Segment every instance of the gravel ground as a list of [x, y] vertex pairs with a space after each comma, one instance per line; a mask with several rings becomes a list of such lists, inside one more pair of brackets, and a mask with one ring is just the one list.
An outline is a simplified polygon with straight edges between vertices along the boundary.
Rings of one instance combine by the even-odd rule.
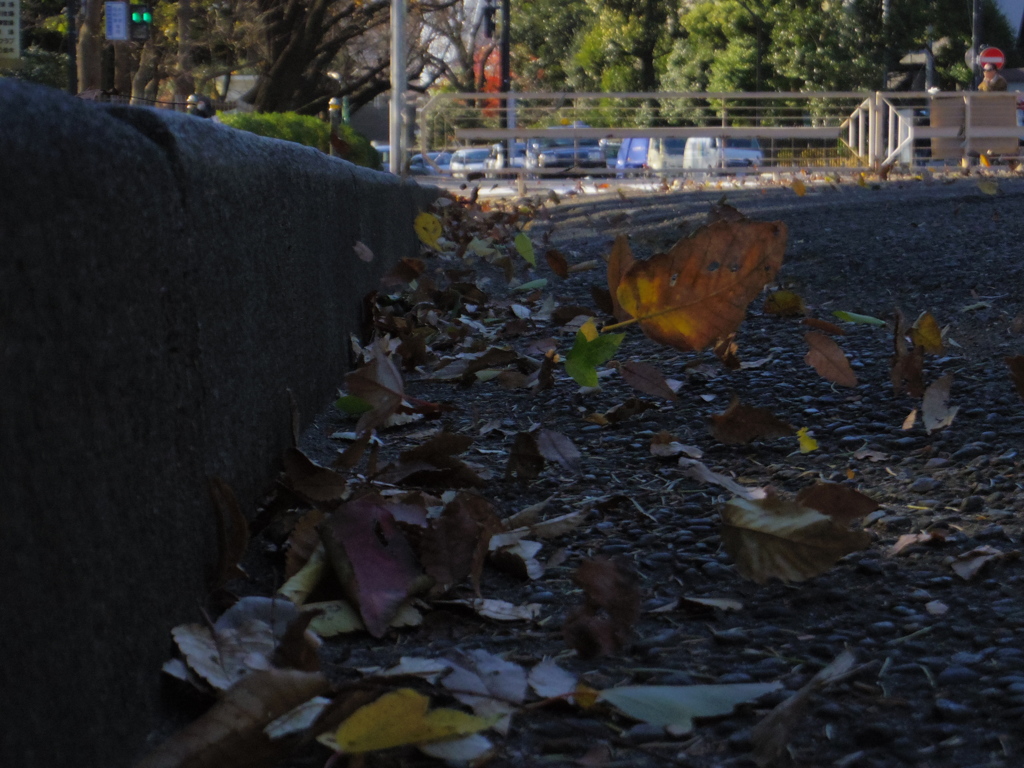
[[[502, 625], [450, 607], [434, 605], [419, 628], [392, 631], [381, 641], [359, 633], [325, 641], [323, 669], [337, 683], [359, 679], [358, 668], [387, 666], [406, 656], [438, 658], [455, 650], [483, 649], [527, 666], [549, 656], [590, 685], [780, 682], [783, 688], [677, 738], [607, 710], [582, 710], [565, 704], [523, 709], [498, 745], [490, 766], [754, 766], [752, 728], [846, 648], [856, 659], [852, 674], [811, 695], [780, 756], [764, 765], [940, 768], [1024, 766], [1024, 566], [1016, 556], [1024, 528], [1024, 410], [1002, 357], [1024, 354], [1024, 180], [1003, 174], [997, 195], [985, 194], [974, 178], [892, 180], [874, 187], [845, 182], [810, 184], [804, 197], [787, 188], [713, 190], [562, 201], [534, 223], [530, 236], [539, 245], [544, 233], [572, 264], [605, 257], [615, 234], [626, 233], [640, 259], [665, 248], [703, 222], [711, 204], [723, 196], [749, 218], [787, 222], [790, 241], [778, 283], [801, 294], [811, 315], [827, 320], [838, 309], [889, 319], [898, 306], [911, 321], [927, 309], [946, 330], [946, 352], [926, 358], [925, 382], [953, 374], [951, 404], [961, 407], [951, 426], [930, 434], [903, 421], [922, 401], [891, 390], [892, 330], [848, 323], [838, 339], [860, 381], [854, 389], [832, 386], [805, 363], [802, 319], [766, 315], [756, 300], [738, 334], [739, 358], [759, 366], [731, 372], [711, 357], [662, 348], [631, 328], [615, 359], [644, 361], [682, 383], [675, 403], [643, 397], [653, 408], [605, 428], [582, 418], [638, 396], [616, 375], [603, 378], [601, 392], [585, 393], [558, 369], [553, 387], [537, 395], [487, 382], [462, 388], [409, 374], [406, 394], [454, 406], [439, 421], [387, 429], [382, 459], [418, 444], [437, 428], [475, 437], [469, 456], [492, 477], [479, 491], [506, 516], [554, 495], [544, 516], [588, 510], [585, 525], [544, 545], [545, 574], [534, 581], [486, 568], [482, 595], [542, 607], [538, 621]], [[725, 491], [688, 478], [674, 460], [650, 455], [650, 438], [663, 430], [703, 451], [703, 463], [750, 486], [768, 485], [791, 494], [819, 479], [847, 484], [874, 498], [882, 507], [862, 522], [873, 543], [807, 583], [758, 585], [741, 578], [720, 544], [718, 511]], [[567, 647], [561, 624], [582, 599], [572, 575], [581, 562], [595, 556], [616, 557], [636, 575], [644, 609], [623, 649], [586, 660]], [[708, 417], [725, 409], [734, 395], [814, 434], [819, 450], [800, 454], [794, 437], [723, 446], [707, 433]], [[533, 423], [569, 436], [582, 454], [582, 475], [551, 465], [529, 483], [505, 476], [512, 438]], [[246, 562], [255, 579], [238, 591], [258, 592], [279, 581], [283, 524], [265, 527]], [[560, 281], [539, 265], [560, 305], [593, 306], [590, 288], [604, 283], [603, 264]], [[320, 415], [303, 439], [306, 453], [328, 462], [340, 446], [328, 436], [352, 425], [333, 411]], [[967, 580], [950, 568], [954, 558], [983, 545], [1001, 554]], [[544, 322], [507, 342], [520, 351], [537, 338], [555, 337], [566, 350], [573, 336]], [[369, 766], [435, 764], [412, 750], [399, 750], [367, 757]], [[943, 544], [918, 544], [894, 556], [889, 552], [901, 534], [939, 530], [947, 534]], [[741, 603], [740, 610], [697, 612], [679, 606], [682, 598], [727, 598]], [[289, 767], [322, 765], [329, 753], [316, 745], [292, 758]], [[500, 305], [499, 280], [485, 286]]]

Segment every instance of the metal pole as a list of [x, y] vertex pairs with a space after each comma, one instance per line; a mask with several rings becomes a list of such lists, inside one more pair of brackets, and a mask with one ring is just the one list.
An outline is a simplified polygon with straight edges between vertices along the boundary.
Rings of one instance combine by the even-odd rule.
[[405, 32], [406, 0], [391, 0], [391, 87], [389, 141], [389, 170], [396, 175], [401, 173], [404, 165], [404, 134], [403, 127], [407, 53]]
[[[510, 90], [510, 0], [501, 0], [501, 31], [499, 44], [500, 50], [500, 93], [507, 94]], [[509, 128], [509, 105], [508, 98], [503, 98], [501, 105], [501, 127], [505, 129]]]
[[983, 22], [981, 0], [973, 0], [972, 21], [972, 78], [971, 87], [976, 88], [981, 79], [979, 63], [980, 43], [981, 37], [983, 33]]

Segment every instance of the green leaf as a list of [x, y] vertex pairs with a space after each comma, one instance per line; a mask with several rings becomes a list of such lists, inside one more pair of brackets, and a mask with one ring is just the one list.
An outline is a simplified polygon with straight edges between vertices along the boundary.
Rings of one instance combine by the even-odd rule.
[[532, 266], [536, 266], [536, 258], [532, 242], [526, 233], [521, 232], [516, 235], [514, 242], [517, 252]]
[[693, 729], [693, 718], [718, 716], [730, 713], [736, 705], [753, 701], [767, 693], [783, 688], [780, 682], [768, 683], [752, 683], [681, 686], [627, 686], [608, 689], [601, 692], [597, 700], [607, 702], [629, 717], [652, 725], [670, 728], [673, 735], [684, 735]]
[[565, 370], [580, 386], [593, 387], [599, 386], [596, 368], [611, 359], [616, 352], [626, 334], [603, 334], [591, 339], [582, 330], [577, 333], [573, 347], [566, 355]]
[[547, 286], [548, 282], [547, 278], [541, 278], [524, 283], [517, 287], [513, 290], [523, 292], [537, 289], [541, 289]]
[[836, 318], [848, 322], [878, 326], [886, 326], [886, 321], [870, 316], [839, 310], [832, 313]]
[[335, 407], [344, 412], [350, 415], [360, 415], [373, 409], [373, 405], [361, 398], [351, 395], [346, 395], [338, 399], [335, 403]]

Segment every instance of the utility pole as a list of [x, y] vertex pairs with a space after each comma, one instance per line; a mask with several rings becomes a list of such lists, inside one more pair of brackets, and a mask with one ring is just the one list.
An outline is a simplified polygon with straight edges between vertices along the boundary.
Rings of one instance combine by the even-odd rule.
[[972, 78], [971, 87], [976, 88], [981, 79], [979, 63], [979, 55], [981, 47], [980, 42], [983, 32], [983, 22], [981, 0], [973, 0], [972, 17]]
[[389, 123], [389, 170], [395, 175], [402, 174], [404, 155], [404, 123], [407, 51], [406, 47], [405, 22], [407, 9], [406, 0], [391, 0], [391, 93]]

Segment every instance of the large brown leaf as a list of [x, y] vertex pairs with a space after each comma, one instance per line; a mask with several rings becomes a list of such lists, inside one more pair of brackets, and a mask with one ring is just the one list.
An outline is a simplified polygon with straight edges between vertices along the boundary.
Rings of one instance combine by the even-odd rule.
[[805, 362], [813, 367], [824, 378], [842, 386], [856, 387], [858, 383], [857, 377], [853, 371], [846, 356], [835, 341], [821, 333], [812, 331], [805, 334], [805, 338], [809, 346], [809, 350], [805, 356]]
[[617, 320], [621, 321], [628, 320], [631, 315], [621, 305], [617, 296], [617, 291], [624, 275], [635, 264], [635, 259], [630, 248], [627, 236], [622, 233], [615, 238], [607, 266], [607, 279], [612, 305], [612, 313]]
[[373, 358], [370, 363], [360, 368], [346, 377], [346, 382], [349, 394], [367, 401], [373, 408], [361, 416], [356, 428], [360, 432], [380, 427], [401, 405], [404, 395], [404, 386], [401, 374], [390, 358], [381, 348], [380, 344], [374, 344], [372, 351]]
[[795, 428], [766, 409], [754, 407], [741, 403], [738, 398], [734, 398], [727, 410], [719, 414], [711, 414], [709, 430], [714, 438], [725, 444], [745, 444], [757, 439], [772, 439], [796, 435]]
[[748, 305], [775, 276], [782, 263], [788, 230], [783, 222], [724, 221], [720, 220], [681, 240], [666, 254], [658, 254], [645, 261], [635, 262], [622, 277], [615, 294], [620, 305], [636, 319], [649, 337], [659, 342], [685, 351], [703, 349], [711, 343], [732, 333], [742, 322]]
[[737, 569], [742, 576], [758, 583], [764, 583], [774, 578], [789, 582], [804, 581], [826, 571], [845, 555], [867, 547], [871, 540], [870, 535], [862, 531], [852, 531], [817, 511], [778, 497], [771, 496], [761, 500], [734, 498], [723, 509], [722, 545], [735, 561]]

